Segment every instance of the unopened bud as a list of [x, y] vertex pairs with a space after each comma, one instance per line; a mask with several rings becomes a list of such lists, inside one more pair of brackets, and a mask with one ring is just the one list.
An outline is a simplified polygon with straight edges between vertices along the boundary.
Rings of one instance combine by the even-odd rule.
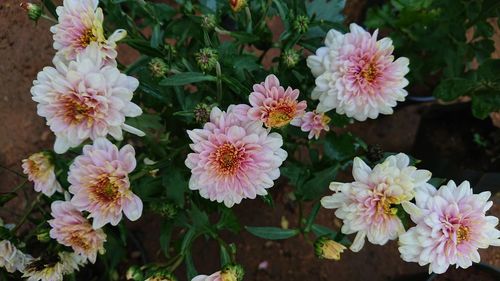
[[202, 103], [197, 105], [196, 105], [194, 109], [194, 115], [196, 122], [200, 124], [204, 124], [209, 121], [210, 115], [210, 107], [206, 104]]
[[168, 68], [164, 60], [160, 58], [153, 58], [149, 63], [149, 69], [151, 73], [154, 77], [159, 78], [164, 77], [168, 70]]
[[42, 8], [38, 5], [32, 3], [28, 3], [24, 2], [20, 4], [21, 7], [26, 10], [29, 18], [34, 21], [38, 21], [42, 14]]
[[143, 273], [139, 266], [135, 265], [134, 265], [130, 267], [129, 268], [126, 273], [126, 278], [127, 280], [142, 281], [143, 279]]
[[46, 243], [50, 241], [51, 239], [50, 235], [48, 230], [42, 230], [41, 232], [37, 233], [37, 240], [43, 243]]
[[231, 264], [224, 266], [224, 267], [221, 271], [221, 281], [239, 281], [243, 280], [244, 275], [244, 271], [243, 267], [237, 264]]
[[202, 28], [206, 30], [210, 30], [214, 29], [217, 23], [216, 18], [214, 14], [208, 14], [206, 15], [202, 15], [201, 20], [201, 24]]
[[326, 236], [321, 236], [323, 237], [318, 238], [314, 244], [315, 250], [315, 254], [320, 258], [330, 259], [334, 260], [338, 260], [340, 259], [340, 255], [346, 248], [345, 246], [331, 239]]
[[159, 214], [168, 219], [170, 219], [174, 218], [178, 211], [176, 205], [170, 202], [158, 201], [153, 201], [150, 206], [152, 211], [153, 211]]
[[158, 267], [160, 268], [153, 268], [153, 273], [144, 281], [177, 281], [177, 278], [166, 268]]
[[246, 6], [247, 2], [246, 0], [229, 0], [229, 4], [233, 12], [238, 12], [240, 11]]
[[298, 52], [297, 52], [293, 49], [287, 49], [289, 50], [285, 50], [282, 55], [282, 60], [285, 66], [289, 68], [291, 68], [295, 66], [299, 61], [300, 60], [300, 56]]
[[308, 31], [310, 19], [306, 16], [300, 15], [302, 16], [297, 16], [294, 21], [293, 24], [294, 29], [300, 33], [305, 33]]
[[195, 54], [196, 58], [196, 60], [201, 70], [205, 71], [209, 71], [215, 68], [216, 65], [218, 60], [218, 54], [216, 50], [214, 49], [208, 48], [204, 48], [199, 51], [199, 52]]

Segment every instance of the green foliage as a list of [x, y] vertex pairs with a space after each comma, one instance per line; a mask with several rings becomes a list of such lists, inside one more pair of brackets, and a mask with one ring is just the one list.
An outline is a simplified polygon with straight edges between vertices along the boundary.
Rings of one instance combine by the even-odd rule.
[[[473, 114], [479, 118], [485, 118], [490, 112], [500, 110], [500, 104], [498, 98], [498, 62], [489, 58], [494, 50], [494, 43], [492, 39], [494, 25], [499, 24], [491, 19], [500, 17], [500, 2], [493, 0], [469, 1], [441, 0], [419, 0], [413, 1], [393, 0], [380, 7], [371, 8], [368, 12], [365, 24], [372, 28], [379, 28], [384, 32], [390, 32], [390, 36], [394, 43], [397, 55], [408, 57], [410, 61], [411, 71], [409, 76], [411, 84], [418, 85], [428, 93], [432, 92], [437, 97], [446, 101], [451, 101], [463, 96], [468, 96], [472, 98]], [[479, 64], [479, 69], [473, 71], [473, 65]]]
[[276, 227], [252, 227], [246, 226], [245, 229], [252, 234], [258, 237], [271, 240], [278, 240], [287, 239], [292, 237], [295, 236], [301, 232], [297, 229], [284, 229]]

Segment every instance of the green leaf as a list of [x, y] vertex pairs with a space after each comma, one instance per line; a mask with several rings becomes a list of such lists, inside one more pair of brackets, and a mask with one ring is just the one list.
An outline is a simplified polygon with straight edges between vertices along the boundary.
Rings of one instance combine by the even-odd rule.
[[302, 199], [307, 200], [313, 200], [318, 198], [322, 196], [325, 191], [328, 187], [330, 182], [332, 182], [335, 178], [339, 169], [339, 165], [335, 165], [332, 167], [330, 167], [316, 173], [314, 173], [313, 177], [305, 183], [299, 191], [299, 193], [302, 197]]
[[172, 235], [173, 227], [173, 223], [170, 221], [162, 221], [160, 228], [161, 229], [159, 241], [160, 241], [160, 246], [165, 256], [165, 257], [169, 257], [169, 251], [170, 243]]
[[325, 155], [332, 160], [338, 161], [342, 161], [346, 160], [351, 159], [356, 155], [356, 138], [352, 135], [348, 133], [346, 134], [336, 135], [335, 133], [329, 133], [326, 137], [324, 141], [324, 151]]
[[193, 223], [194, 228], [198, 231], [202, 231], [207, 228], [210, 224], [207, 213], [206, 213], [202, 211], [194, 204], [193, 204], [191, 209], [189, 212], [191, 218]]
[[202, 73], [194, 72], [185, 72], [183, 73], [179, 73], [164, 79], [160, 82], [160, 85], [165, 86], [180, 86], [199, 82], [208, 81], [216, 81], [216, 77], [215, 76], [207, 75]]
[[151, 114], [143, 114], [137, 117], [127, 119], [127, 124], [143, 131], [147, 131], [152, 130], [154, 131], [163, 128], [163, 125], [161, 124], [161, 120], [160, 116]]
[[7, 240], [11, 237], [11, 233], [10, 230], [3, 226], [0, 226], [0, 239], [3, 240]]
[[56, 12], [56, 7], [53, 2], [52, 0], [44, 0], [42, 1], [44, 5], [53, 17], [54, 16], [57, 20], [58, 16]]
[[10, 193], [1, 193], [0, 196], [0, 207], [1, 207], [11, 200], [17, 197], [17, 194], [12, 192], [8, 192]]
[[217, 1], [215, 0], [200, 0], [200, 4], [201, 4], [206, 7], [210, 9], [212, 12], [216, 12], [217, 10]]
[[342, 12], [344, 8], [345, 4], [345, 0], [315, 0], [311, 1], [306, 1], [307, 14], [311, 17], [315, 16], [315, 20], [323, 20], [333, 22], [342, 22], [344, 19]]
[[470, 95], [470, 92], [477, 86], [477, 82], [468, 79], [462, 78], [451, 78], [442, 80], [440, 84], [436, 87], [433, 94], [437, 97], [445, 101], [452, 101], [456, 99], [461, 96]]
[[156, 49], [157, 48], [163, 43], [163, 37], [164, 33], [162, 29], [161, 24], [157, 24], [153, 26], [153, 29], [151, 39], [151, 44], [150, 42], [151, 47]]
[[230, 263], [231, 263], [231, 258], [230, 254], [227, 250], [223, 245], [220, 245], [220, 258], [221, 268]]
[[271, 240], [280, 240], [290, 238], [297, 235], [300, 231], [296, 229], [284, 229], [276, 227], [255, 227], [245, 226], [245, 229], [252, 234], [258, 237]]
[[487, 89], [478, 92], [473, 96], [472, 101], [472, 107], [473, 115], [478, 118], [483, 119], [489, 116], [489, 113], [493, 112], [500, 111], [500, 89]]
[[317, 202], [313, 207], [311, 211], [311, 212], [307, 218], [305, 225], [305, 228], [304, 228], [306, 232], [310, 231], [311, 228], [316, 218], [320, 208], [320, 202]]
[[219, 222], [218, 222], [216, 227], [219, 229], [226, 229], [234, 233], [238, 233], [241, 229], [241, 226], [238, 220], [238, 218], [231, 209], [223, 207], [221, 207], [221, 216]]
[[184, 197], [186, 192], [188, 188], [188, 183], [179, 170], [173, 167], [171, 167], [166, 169], [166, 174], [164, 174], [162, 180], [162, 184], [166, 190], [166, 197], [178, 206], [183, 207], [185, 202], [185, 198]]
[[192, 280], [194, 277], [198, 275], [197, 271], [195, 267], [191, 252], [189, 251], [190, 252], [186, 253], [185, 261], [186, 267], [186, 272], [188, 280]]
[[438, 188], [447, 180], [444, 178], [431, 178], [428, 182], [428, 183], [437, 188]]
[[335, 239], [336, 235], [337, 237], [337, 232], [327, 227], [317, 224], [313, 224], [311, 228], [311, 229], [316, 236], [319, 237], [323, 236], [327, 236], [331, 239]]
[[500, 76], [498, 75], [500, 68], [500, 59], [489, 59], [480, 65], [477, 71], [478, 80], [483, 81], [496, 81], [500, 80]]

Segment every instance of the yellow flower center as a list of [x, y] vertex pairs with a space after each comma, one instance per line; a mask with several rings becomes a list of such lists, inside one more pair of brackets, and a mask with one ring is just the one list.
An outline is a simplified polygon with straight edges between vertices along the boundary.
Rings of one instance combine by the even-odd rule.
[[219, 175], [234, 175], [238, 171], [240, 164], [240, 153], [238, 149], [232, 143], [226, 143], [221, 146], [217, 148], [217, 151], [213, 152], [213, 156], [217, 165], [218, 171], [217, 171]]
[[64, 110], [64, 118], [66, 123], [78, 124], [86, 120], [88, 128], [93, 125], [94, 119], [93, 117], [95, 113], [95, 108], [93, 105], [94, 101], [92, 99], [83, 97], [83, 100], [76, 97], [76, 94], [62, 97], [62, 103]]
[[377, 211], [378, 213], [382, 213], [389, 216], [396, 215], [397, 213], [397, 208], [393, 208], [392, 206], [393, 204], [397, 204], [398, 200], [397, 199], [393, 197], [389, 197], [383, 196], [380, 200], [377, 205]]
[[79, 45], [83, 47], [87, 47], [91, 42], [96, 41], [97, 41], [97, 37], [94, 33], [92, 29], [86, 29], [83, 33], [78, 40]]
[[91, 188], [93, 197], [96, 201], [108, 203], [116, 201], [119, 197], [119, 188], [118, 179], [105, 174], [101, 175]]
[[465, 226], [460, 226], [458, 230], [457, 231], [456, 235], [457, 239], [457, 244], [459, 244], [463, 241], [465, 240], [466, 242], [469, 238], [469, 228]]
[[361, 70], [361, 75], [368, 83], [372, 83], [378, 76], [379, 72], [376, 66], [373, 62], [371, 62]]
[[276, 128], [282, 127], [290, 123], [294, 117], [296, 112], [296, 108], [295, 104], [287, 102], [281, 102], [280, 104], [273, 108], [269, 110], [268, 117], [266, 124], [267, 127]]

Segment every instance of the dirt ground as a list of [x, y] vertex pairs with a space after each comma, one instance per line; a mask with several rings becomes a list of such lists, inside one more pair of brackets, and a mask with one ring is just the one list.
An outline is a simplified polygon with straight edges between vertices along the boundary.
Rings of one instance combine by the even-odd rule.
[[[18, 6], [18, 1], [10, 0], [0, 0], [0, 86], [0, 167], [0, 192], [8, 191], [21, 182], [22, 178], [15, 174], [21, 172], [20, 161], [31, 153], [52, 147], [53, 137], [44, 123], [43, 119], [37, 116], [35, 103], [31, 99], [29, 91], [32, 81], [44, 66], [49, 65], [54, 54], [49, 28], [50, 24], [42, 20], [36, 25], [29, 21]], [[400, 259], [395, 241], [383, 247], [367, 244], [360, 253], [346, 252], [338, 263], [315, 258], [312, 246], [301, 237], [279, 242], [269, 242], [252, 236], [245, 232], [238, 236], [227, 234], [228, 242], [235, 242], [238, 247], [238, 258], [247, 270], [246, 280], [266, 281], [333, 280], [337, 281], [370, 280], [376, 281], [395, 280], [427, 280], [426, 269], [412, 263], [405, 263]], [[356, 124], [348, 129], [371, 144], [380, 144], [384, 150], [393, 151], [412, 152], [421, 119], [428, 105], [410, 105], [400, 108], [394, 115]], [[287, 218], [293, 228], [297, 210], [294, 206], [285, 209], [283, 205], [290, 205], [283, 193], [283, 187], [273, 188], [273, 195], [278, 206], [273, 209], [266, 205], [260, 200], [247, 200], [236, 208], [243, 225], [261, 225], [278, 226], [283, 216]], [[200, 273], [210, 273], [218, 268], [218, 252], [215, 244], [199, 242], [195, 260]], [[131, 224], [143, 241], [147, 241], [150, 259], [155, 260], [155, 251], [158, 247], [158, 226], [155, 221], [147, 219]], [[18, 199], [0, 211], [1, 218], [8, 223], [27, 202]], [[483, 261], [500, 268], [500, 250], [491, 248], [482, 252]], [[320, 210], [318, 223], [332, 227], [334, 223], [333, 212], [326, 210]], [[500, 217], [500, 199], [498, 195], [494, 199], [496, 203], [494, 214]], [[267, 269], [257, 269], [262, 262], [268, 262]]]

